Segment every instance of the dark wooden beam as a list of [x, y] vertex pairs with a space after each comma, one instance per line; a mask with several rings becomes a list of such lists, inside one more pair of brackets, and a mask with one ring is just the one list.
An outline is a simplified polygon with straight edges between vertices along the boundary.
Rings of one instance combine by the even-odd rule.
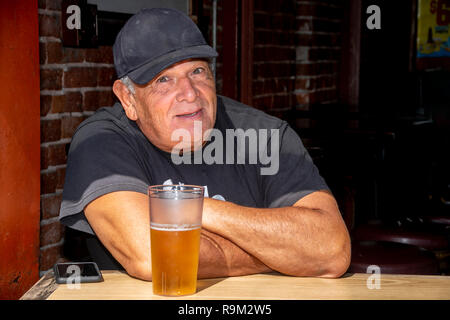
[[222, 2], [223, 26], [223, 49], [222, 53], [223, 69], [223, 78], [222, 95], [238, 100], [239, 98], [238, 83], [239, 79], [238, 60], [238, 31], [239, 29], [238, 24], [239, 0], [228, 0]]
[[241, 3], [241, 26], [240, 55], [240, 101], [251, 106], [253, 98], [252, 91], [253, 69], [253, 55], [254, 43], [253, 39], [254, 29], [253, 16], [254, 8], [254, 4], [253, 0], [243, 0]]
[[342, 61], [339, 80], [339, 89], [340, 103], [345, 104], [349, 106], [349, 111], [355, 112], [358, 111], [359, 97], [360, 72], [361, 30], [361, 1], [345, 0], [344, 20], [342, 34], [343, 41], [342, 50]]

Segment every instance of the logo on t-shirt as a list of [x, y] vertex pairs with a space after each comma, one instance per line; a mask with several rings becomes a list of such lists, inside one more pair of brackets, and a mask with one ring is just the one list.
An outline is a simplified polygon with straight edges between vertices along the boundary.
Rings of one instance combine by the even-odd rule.
[[[224, 197], [223, 196], [218, 194], [211, 197], [212, 198], [217, 200], [226, 201]], [[171, 179], [168, 179], [164, 181], [163, 185], [172, 185], [174, 184]], [[204, 186], [205, 190], [204, 193], [204, 197], [209, 197], [208, 190], [208, 186], [206, 185]], [[180, 185], [184, 185], [184, 183], [180, 182], [177, 183]]]

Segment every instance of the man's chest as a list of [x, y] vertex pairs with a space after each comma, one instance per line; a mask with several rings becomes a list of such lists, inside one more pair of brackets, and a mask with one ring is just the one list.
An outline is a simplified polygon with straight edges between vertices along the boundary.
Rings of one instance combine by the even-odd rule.
[[241, 205], [253, 207], [264, 207], [264, 199], [262, 189], [258, 180], [257, 171], [259, 169], [254, 166], [235, 165], [195, 164], [184, 164], [176, 165], [168, 159], [164, 157], [156, 157], [148, 164], [147, 168], [150, 184], [187, 184], [205, 186], [205, 196], [215, 199], [229, 201]]

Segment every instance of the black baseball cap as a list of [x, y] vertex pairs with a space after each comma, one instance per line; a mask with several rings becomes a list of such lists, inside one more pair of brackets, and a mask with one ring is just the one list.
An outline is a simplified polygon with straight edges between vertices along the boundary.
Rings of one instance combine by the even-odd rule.
[[115, 70], [119, 78], [127, 76], [134, 82], [138, 84], [146, 84], [162, 71], [177, 62], [192, 58], [212, 58], [218, 55], [216, 51], [207, 44], [201, 32], [194, 22], [184, 13], [175, 9], [163, 8], [152, 8], [150, 9], [142, 9], [128, 20], [117, 36], [113, 48]]

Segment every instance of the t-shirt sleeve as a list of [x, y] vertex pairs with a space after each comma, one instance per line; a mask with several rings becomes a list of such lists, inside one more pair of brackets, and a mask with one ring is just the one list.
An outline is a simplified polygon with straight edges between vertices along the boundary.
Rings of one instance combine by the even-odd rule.
[[[297, 133], [289, 126], [285, 124], [279, 131], [278, 139], [271, 138], [270, 145], [277, 141], [279, 142], [278, 171], [274, 174], [262, 176], [262, 186], [264, 191], [265, 201], [265, 206], [269, 208], [291, 206], [297, 202], [298, 200], [311, 193], [320, 190], [325, 190], [329, 191], [329, 188], [316, 167]], [[276, 160], [276, 154], [271, 156]]]
[[146, 194], [149, 183], [146, 178], [135, 148], [118, 129], [99, 122], [93, 122], [84, 126], [77, 131], [72, 140], [69, 152], [61, 206], [59, 217], [62, 223], [73, 228], [87, 233], [94, 234], [84, 214], [84, 208], [93, 200], [103, 195], [117, 191], [133, 191]]

